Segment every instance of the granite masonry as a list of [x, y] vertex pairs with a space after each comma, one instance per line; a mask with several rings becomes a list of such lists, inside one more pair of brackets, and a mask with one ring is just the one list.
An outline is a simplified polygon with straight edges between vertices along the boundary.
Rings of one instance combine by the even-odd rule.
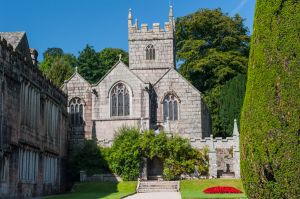
[[33, 49], [29, 49], [27, 38], [25, 32], [0, 32], [0, 198], [22, 198], [35, 197], [48, 194], [57, 193], [65, 190], [66, 181], [65, 174], [65, 169], [67, 154], [67, 132], [68, 128], [67, 97], [63, 92], [42, 75], [37, 66], [37, 51]]
[[[154, 23], [151, 30], [146, 23], [139, 26], [137, 20], [132, 24], [132, 13], [129, 9], [128, 20], [129, 67], [120, 59], [104, 77], [95, 84], [91, 85], [76, 71], [71, 78], [66, 81], [62, 88], [68, 96], [68, 109], [71, 119], [72, 132], [70, 138], [71, 146], [75, 147], [86, 139], [95, 138], [102, 146], [112, 146], [115, 132], [123, 125], [140, 127], [141, 132], [147, 129], [154, 129], [157, 133], [162, 130], [169, 134], [176, 134], [189, 139], [194, 147], [201, 149], [205, 147], [209, 147], [210, 167], [210, 177], [222, 177], [229, 176], [239, 178], [239, 167], [238, 134], [233, 137], [224, 139], [211, 137], [211, 118], [207, 107], [202, 98], [202, 94], [198, 90], [176, 71], [175, 64], [175, 25], [172, 6], [170, 7], [169, 18], [162, 30], [159, 23]], [[150, 159], [146, 165], [153, 165]]]
[[[174, 33], [175, 27], [172, 6], [169, 15], [169, 22], [165, 23], [163, 30], [158, 23], [153, 23], [153, 29], [148, 29], [147, 24], [142, 24], [141, 29], [138, 28], [137, 21], [132, 25], [132, 14], [130, 9], [128, 19], [129, 47], [129, 66], [127, 66], [120, 60], [98, 83], [91, 85], [76, 71], [70, 79], [64, 82], [63, 89], [68, 95], [68, 107], [70, 114], [74, 117], [73, 134], [73, 138], [72, 143], [78, 143], [85, 138], [90, 138], [94, 135], [100, 143], [106, 146], [110, 146], [113, 140], [115, 131], [124, 125], [131, 126], [137, 126], [143, 129], [149, 129], [162, 130], [177, 133], [186, 138], [202, 138], [211, 135], [211, 122], [209, 112], [202, 98], [202, 94], [175, 70], [175, 38]], [[76, 100], [81, 103], [75, 103]]]
[[[111, 146], [116, 131], [123, 126], [137, 126], [141, 132], [148, 129], [154, 129], [156, 133], [163, 131], [170, 135], [177, 134], [188, 139], [195, 148], [202, 149], [206, 147], [209, 149], [209, 174], [210, 178], [221, 177], [240, 177], [239, 150], [239, 136], [237, 124], [235, 120], [233, 136], [225, 139], [211, 137], [211, 120], [209, 111], [202, 98], [202, 94], [177, 72], [175, 66], [175, 26], [172, 5], [169, 14], [169, 19], [162, 30], [159, 23], [154, 23], [151, 30], [147, 24], [142, 24], [140, 29], [137, 20], [133, 25], [131, 9], [128, 16], [129, 67], [120, 59], [104, 77], [97, 83], [92, 85], [88, 82], [76, 71], [64, 84], [62, 88], [58, 88], [42, 75], [37, 65], [37, 51], [29, 48], [25, 32], [0, 32], [0, 198], [27, 198], [62, 192], [66, 189], [67, 181], [65, 173], [68, 154], [68, 150], [81, 145], [85, 139], [96, 139], [100, 145]], [[162, 163], [157, 159], [149, 160], [145, 159], [141, 175], [145, 174], [144, 178], [149, 180], [150, 174], [160, 175]], [[102, 176], [103, 179], [115, 179], [115, 176]]]

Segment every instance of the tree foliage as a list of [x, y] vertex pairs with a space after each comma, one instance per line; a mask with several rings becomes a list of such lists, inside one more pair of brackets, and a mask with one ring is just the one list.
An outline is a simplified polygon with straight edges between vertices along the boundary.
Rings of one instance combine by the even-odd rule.
[[60, 86], [64, 83], [64, 81], [70, 77], [73, 73], [74, 67], [76, 67], [77, 63], [76, 57], [74, 55], [70, 54], [64, 54], [63, 50], [59, 48], [49, 48], [42, 54], [44, 55], [44, 59], [39, 65], [40, 68], [44, 75], [51, 80], [55, 85]]
[[299, 90], [300, 80], [300, 69], [299, 65], [300, 47], [299, 31], [300, 23], [300, 5], [298, 1], [290, 0], [279, 0], [269, 1], [257, 0], [253, 36], [251, 44], [251, 51], [249, 60], [248, 77], [246, 92], [241, 118], [241, 164], [242, 178], [246, 192], [249, 198], [272, 198], [276, 199], [289, 198], [299, 198], [300, 194], [300, 168], [299, 138], [300, 130], [300, 94]]
[[85, 79], [91, 83], [95, 83], [101, 79], [119, 60], [119, 55], [123, 56], [122, 57], [122, 61], [126, 64], [128, 64], [128, 53], [122, 49], [114, 48], [106, 48], [100, 51], [101, 52], [96, 52], [92, 46], [88, 45], [79, 53], [78, 58], [71, 54], [65, 54], [61, 48], [49, 48], [43, 53], [44, 59], [40, 64], [40, 68], [44, 74], [56, 84], [56, 85], [61, 86], [65, 80], [66, 80], [71, 76], [76, 66], [79, 72]]
[[121, 49], [115, 48], [106, 48], [100, 51], [101, 52], [96, 52], [92, 46], [88, 45], [80, 52], [78, 58], [79, 72], [85, 79], [91, 83], [95, 83], [99, 81], [117, 62], [119, 60], [119, 56], [121, 53], [122, 57], [122, 61], [126, 64], [128, 64], [128, 53], [125, 51]]
[[95, 83], [100, 79], [102, 74], [101, 71], [100, 67], [100, 63], [97, 52], [96, 52], [92, 46], [88, 45], [86, 45], [86, 47], [79, 53], [78, 60], [78, 71], [85, 79], [91, 83]]
[[141, 165], [141, 153], [139, 145], [140, 134], [138, 129], [130, 127], [122, 127], [117, 133], [110, 151], [110, 154], [108, 158], [111, 170], [121, 176], [123, 180], [127, 181], [129, 180], [133, 180], [137, 178], [139, 174]]
[[64, 51], [60, 48], [54, 47], [50, 48], [48, 48], [43, 54], [44, 59], [46, 57], [62, 57], [64, 55]]
[[119, 55], [121, 55], [121, 59], [124, 63], [128, 65], [129, 60], [128, 53], [125, 51], [121, 49], [115, 48], [105, 48], [98, 53], [100, 65], [101, 67], [101, 77], [102, 77], [117, 63], [119, 59]]
[[222, 129], [220, 126], [218, 99], [220, 95], [220, 91], [224, 84], [239, 74], [246, 74], [247, 68], [249, 45], [250, 38], [247, 34], [247, 28], [243, 25], [243, 20], [238, 14], [231, 18], [226, 14], [222, 13], [220, 9], [211, 10], [205, 9], [201, 9], [201, 10], [186, 16], [176, 19], [176, 39], [177, 43], [176, 47], [177, 53], [177, 58], [180, 64], [179, 72], [190, 81], [198, 89], [203, 92], [212, 116], [213, 122], [213, 131], [216, 136], [222, 134]]
[[109, 155], [108, 160], [111, 169], [125, 180], [132, 180], [137, 178], [140, 172], [142, 163], [142, 156], [150, 160], [156, 157], [163, 161], [164, 167], [163, 174], [165, 179], [170, 180], [178, 179], [181, 174], [191, 174], [197, 169], [200, 173], [205, 175], [208, 170], [208, 162], [207, 151], [198, 151], [191, 146], [188, 140], [177, 136], [169, 138], [163, 132], [156, 134], [151, 130], [147, 131], [142, 134], [140, 134], [138, 129], [133, 128], [123, 127], [118, 131]]
[[220, 92], [219, 103], [219, 113], [220, 123], [219, 121], [221, 131], [223, 137], [227, 136], [231, 136], [233, 131], [233, 122], [235, 118], [239, 122], [240, 118], [241, 109], [242, 107], [244, 98], [246, 86], [246, 75], [238, 74], [237, 76], [230, 80], [225, 83]]
[[69, 172], [72, 177], [73, 180], [78, 180], [79, 178], [79, 172], [82, 170], [86, 171], [88, 175], [106, 173], [110, 170], [109, 169], [108, 164], [105, 158], [105, 154], [103, 154], [104, 149], [99, 147], [96, 142], [95, 140], [86, 140], [83, 146], [82, 147], [78, 147], [74, 152], [73, 151], [69, 160]]

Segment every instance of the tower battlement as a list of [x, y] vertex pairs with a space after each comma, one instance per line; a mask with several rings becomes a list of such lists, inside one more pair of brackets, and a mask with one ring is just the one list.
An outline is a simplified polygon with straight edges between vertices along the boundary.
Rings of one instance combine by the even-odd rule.
[[173, 14], [173, 9], [170, 5], [169, 17], [169, 21], [164, 23], [164, 28], [161, 28], [160, 23], [153, 23], [151, 28], [149, 28], [148, 24], [142, 24], [139, 26], [137, 18], [133, 24], [132, 12], [129, 8], [128, 19], [128, 30], [129, 52], [129, 65], [130, 69], [144, 69], [165, 68], [169, 68], [174, 67], [175, 63], [174, 45], [175, 43], [174, 38], [175, 24]]

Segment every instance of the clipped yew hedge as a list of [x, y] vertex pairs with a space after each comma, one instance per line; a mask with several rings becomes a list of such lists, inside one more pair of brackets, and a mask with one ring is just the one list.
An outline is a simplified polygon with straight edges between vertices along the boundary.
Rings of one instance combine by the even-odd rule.
[[300, 4], [299, 0], [257, 0], [253, 35], [251, 44], [251, 48], [248, 71], [248, 78], [245, 98], [241, 118], [241, 160], [242, 178], [248, 198], [268, 198], [277, 199], [288, 198], [299, 198], [300, 194], [300, 148], [299, 144], [300, 124], [300, 13]]

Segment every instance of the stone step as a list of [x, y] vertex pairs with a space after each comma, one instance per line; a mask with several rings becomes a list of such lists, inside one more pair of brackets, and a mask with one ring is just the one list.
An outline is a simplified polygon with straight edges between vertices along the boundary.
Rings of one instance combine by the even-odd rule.
[[176, 181], [140, 181], [140, 184], [171, 184], [176, 185], [179, 183]]
[[157, 192], [177, 192], [177, 190], [175, 189], [140, 189], [139, 188], [138, 193], [142, 193]]
[[219, 177], [222, 178], [234, 178], [235, 176], [235, 174], [233, 173], [224, 173]]
[[177, 186], [176, 185], [172, 185], [158, 186], [147, 186], [143, 185], [139, 187], [142, 189], [177, 189]]
[[179, 182], [177, 181], [141, 181], [138, 183], [137, 192], [139, 193], [156, 192], [177, 192], [179, 189]]

